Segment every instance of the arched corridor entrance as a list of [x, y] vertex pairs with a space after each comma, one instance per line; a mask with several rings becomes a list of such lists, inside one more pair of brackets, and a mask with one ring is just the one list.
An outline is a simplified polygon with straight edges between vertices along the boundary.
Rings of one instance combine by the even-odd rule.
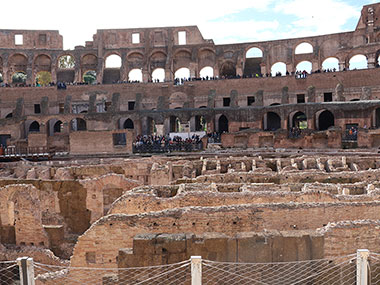
[[264, 118], [264, 130], [269, 131], [274, 131], [281, 128], [281, 119], [279, 115], [277, 113], [273, 112], [268, 112]]
[[219, 118], [218, 123], [219, 126], [218, 131], [219, 133], [228, 132], [229, 130], [229, 123], [227, 117], [223, 115], [222, 114]]
[[318, 117], [318, 129], [321, 130], [327, 130], [329, 127], [334, 126], [334, 116], [330, 111], [326, 110], [320, 113]]
[[125, 129], [134, 129], [134, 124], [132, 120], [130, 119], [128, 119], [124, 122], [123, 127]]

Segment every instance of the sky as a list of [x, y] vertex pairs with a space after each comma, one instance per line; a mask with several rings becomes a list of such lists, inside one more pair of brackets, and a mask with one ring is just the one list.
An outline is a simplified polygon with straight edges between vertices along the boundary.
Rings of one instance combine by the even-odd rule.
[[216, 44], [263, 41], [334, 33], [354, 30], [359, 19], [362, 6], [380, 1], [368, 0], [241, 0], [235, 2], [230, 0], [208, 1], [195, 0], [185, 1], [154, 0], [142, 1], [110, 0], [105, 1], [69, 0], [62, 1], [40, 0], [18, 0], [16, 6], [15, 1], [5, 1], [2, 6], [3, 13], [0, 19], [0, 29], [28, 29], [59, 30], [64, 39], [64, 49], [72, 49], [77, 45], [82, 45], [91, 40], [97, 29], [130, 28], [171, 26], [194, 25], [198, 26], [205, 39], [213, 39]]

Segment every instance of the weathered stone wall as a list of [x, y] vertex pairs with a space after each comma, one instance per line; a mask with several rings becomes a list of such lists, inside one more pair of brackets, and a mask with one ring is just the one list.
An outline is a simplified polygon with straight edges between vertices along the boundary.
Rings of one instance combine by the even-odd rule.
[[375, 253], [380, 252], [378, 229], [379, 231], [379, 220], [359, 220], [357, 221], [347, 221], [332, 223], [316, 230], [300, 231], [274, 231], [266, 230], [262, 232], [242, 232], [232, 236], [215, 233], [207, 233], [198, 235], [190, 234], [141, 234], [134, 237], [133, 242], [133, 251], [120, 249], [118, 256], [118, 267], [125, 268], [137, 266], [149, 266], [162, 264], [162, 262], [169, 264], [186, 260], [193, 256], [200, 256], [204, 259], [215, 261], [228, 262], [258, 263], [283, 262], [318, 259], [332, 259], [353, 254], [358, 249], [366, 248]]
[[141, 234], [134, 237], [133, 242], [133, 251], [121, 249], [118, 254], [118, 268], [124, 268], [142, 266], [147, 266], [160, 265], [163, 261], [168, 264], [178, 262], [189, 259], [192, 256], [200, 256], [204, 259], [208, 260], [226, 262], [242, 262], [257, 263], [280, 262], [319, 259], [323, 258], [323, 235], [316, 234], [315, 231], [294, 231], [290, 232], [270, 231], [256, 233], [254, 232], [240, 233], [230, 236], [224, 234], [214, 233], [207, 233], [198, 235], [190, 234]]
[[[136, 214], [144, 212], [151, 212], [193, 206], [220, 206], [248, 204], [277, 203], [286, 203], [290, 201], [295, 203], [326, 202], [348, 202], [373, 201], [378, 199], [378, 194], [372, 195], [362, 195], [358, 196], [342, 195], [344, 193], [355, 193], [355, 189], [365, 189], [369, 185], [340, 185], [326, 191], [327, 184], [307, 184], [301, 189], [301, 185], [282, 185], [283, 190], [279, 189], [272, 184], [256, 184], [252, 185], [240, 184], [218, 184], [206, 185], [198, 184], [190, 185], [183, 184], [176, 186], [169, 186], [136, 188], [126, 193], [112, 204], [108, 214]], [[299, 187], [299, 192], [293, 192], [296, 187]]]
[[325, 227], [319, 230], [318, 233], [324, 235], [324, 256], [329, 257], [343, 256], [352, 254], [357, 249], [364, 249], [364, 248], [376, 253], [380, 252], [379, 228], [380, 224], [380, 220], [371, 220], [369, 217], [364, 220], [358, 221], [350, 221], [334, 222], [330, 223]]
[[[261, 231], [265, 229], [287, 230], [296, 229], [315, 229], [326, 225], [330, 222], [335, 221], [365, 219], [379, 219], [379, 212], [380, 206], [379, 202], [354, 202], [352, 203], [307, 203], [265, 204], [216, 207], [191, 207], [132, 215], [115, 214], [103, 218], [94, 223], [77, 241], [71, 261], [71, 266], [99, 266], [114, 267], [118, 250], [122, 248], [128, 248], [132, 247], [133, 236], [142, 233], [175, 233], [192, 232], [196, 234], [207, 232], [217, 232], [229, 235], [236, 232], [253, 231]], [[90, 264], [86, 260], [86, 253], [90, 251], [96, 255], [95, 262]], [[102, 237], [107, 234], [109, 238], [106, 240]], [[97, 245], [94, 249], [93, 244]]]
[[142, 185], [138, 182], [133, 180], [127, 179], [122, 175], [113, 174], [110, 174], [93, 179], [88, 179], [79, 181], [87, 191], [86, 205], [87, 209], [91, 212], [91, 218], [90, 222], [93, 223], [94, 222], [106, 214], [111, 204], [124, 193], [136, 187]]

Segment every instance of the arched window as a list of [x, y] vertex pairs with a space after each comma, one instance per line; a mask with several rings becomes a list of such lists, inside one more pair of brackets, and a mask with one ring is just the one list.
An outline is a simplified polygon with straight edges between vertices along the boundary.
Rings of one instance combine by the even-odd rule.
[[318, 129], [321, 130], [327, 130], [329, 127], [334, 126], [334, 116], [330, 111], [326, 110], [320, 113], [318, 117]]
[[295, 113], [292, 118], [292, 122], [291, 127], [295, 127], [301, 129], [307, 129], [307, 118], [305, 114], [305, 113], [299, 111]]
[[71, 129], [74, 131], [83, 131], [87, 130], [86, 121], [84, 119], [80, 118], [76, 118], [71, 121]]
[[122, 64], [122, 61], [120, 56], [115, 54], [112, 54], [107, 57], [105, 61], [105, 68], [120, 68]]
[[273, 64], [271, 68], [271, 75], [274, 76], [285, 76], [286, 74], [286, 64], [282, 62], [278, 62], [274, 64]]
[[233, 63], [231, 62], [225, 62], [222, 66], [220, 70], [220, 76], [223, 77], [235, 77], [236, 75], [236, 69]]
[[165, 70], [162, 68], [156, 68], [152, 73], [152, 78], [153, 82], [164, 82], [165, 80]]
[[26, 82], [27, 76], [24, 72], [17, 72], [12, 75], [12, 83], [20, 83], [22, 84]]
[[182, 79], [182, 78], [186, 78], [186, 79], [190, 78], [190, 72], [189, 68], [186, 68], [185, 67], [178, 69], [175, 73], [175, 78]]
[[179, 132], [181, 132], [181, 123], [179, 119], [175, 116], [170, 116], [170, 132], [174, 133]]
[[246, 54], [246, 58], [261, 58], [263, 57], [263, 53], [261, 49], [254, 47], [248, 50]]
[[313, 47], [310, 43], [304, 42], [300, 44], [295, 48], [295, 54], [304, 54], [313, 53]]
[[83, 75], [83, 81], [88, 84], [96, 84], [96, 71], [92, 70], [88, 71]]
[[266, 115], [266, 119], [264, 116], [264, 120], [266, 120], [266, 122], [264, 122], [264, 129], [268, 131], [274, 131], [281, 128], [281, 119], [279, 115], [277, 113], [273, 112], [268, 112]]
[[42, 71], [38, 73], [36, 77], [36, 85], [39, 86], [45, 86], [49, 85], [52, 81], [52, 77], [50, 72], [46, 71]]
[[212, 67], [211, 66], [207, 66], [203, 68], [202, 68], [200, 72], [200, 77], [203, 78], [210, 78], [214, 76], [214, 71]]
[[206, 121], [204, 117], [202, 116], [197, 115], [196, 117], [195, 115], [195, 131], [206, 131], [207, 126], [206, 125]]
[[227, 117], [225, 115], [221, 115], [219, 118], [218, 122], [219, 124], [219, 133], [228, 132], [229, 130], [229, 123]]
[[147, 125], [147, 132], [145, 132], [149, 135], [152, 134], [156, 134], [157, 132], [156, 124], [154, 119], [150, 117], [147, 117], [147, 121], [146, 119]]
[[73, 56], [69, 55], [64, 55], [60, 57], [59, 57], [58, 61], [57, 78], [57, 82], [65, 82], [70, 83], [74, 82], [75, 78], [75, 60]]
[[130, 119], [128, 119], [124, 122], [123, 127], [125, 129], [134, 129], [134, 124], [132, 120]]
[[361, 69], [366, 69], [368, 68], [368, 64], [366, 56], [364, 55], [359, 54], [352, 57], [349, 62], [349, 68], [350, 70]]
[[143, 81], [142, 70], [140, 69], [133, 69], [129, 72], [128, 77], [129, 81], [136, 82], [141, 82]]
[[37, 121], [33, 121], [30, 125], [29, 128], [29, 132], [40, 132], [40, 125]]
[[322, 64], [322, 69], [326, 71], [327, 70], [335, 71], [339, 71], [339, 60], [337, 58], [331, 57], [326, 59], [325, 59]]
[[54, 133], [60, 133], [62, 131], [63, 125], [62, 121], [58, 120], [54, 125], [53, 130]]
[[296, 66], [296, 70], [301, 72], [305, 71], [310, 74], [312, 70], [312, 63], [308, 61], [303, 61], [301, 62]]

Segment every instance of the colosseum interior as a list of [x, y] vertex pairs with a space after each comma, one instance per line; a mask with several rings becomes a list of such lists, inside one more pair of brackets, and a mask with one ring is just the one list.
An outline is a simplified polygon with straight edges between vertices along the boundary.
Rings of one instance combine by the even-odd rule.
[[[188, 275], [176, 276], [176, 281], [144, 281], [137, 272], [125, 278], [120, 272], [124, 269], [175, 264], [199, 255], [208, 262], [262, 264], [327, 260], [332, 264], [339, 258], [355, 254], [358, 249], [380, 252], [380, 3], [364, 6], [356, 29], [350, 32], [292, 39], [219, 45], [204, 37], [196, 26], [112, 30], [98, 30], [91, 41], [72, 50], [63, 50], [63, 39], [58, 31], [0, 30], [0, 71], [2, 80], [0, 91], [0, 261], [13, 261], [22, 256], [32, 257], [35, 263], [35, 284], [191, 284]], [[157, 147], [140, 149], [136, 137], [185, 138], [192, 135], [200, 136], [200, 149], [177, 148], [160, 142]], [[347, 284], [349, 276], [331, 267], [332, 281], [324, 282], [320, 275], [305, 284]], [[227, 280], [203, 279], [205, 284], [282, 284], [260, 282], [265, 274], [261, 272], [255, 275], [256, 283], [231, 283]], [[371, 284], [380, 284], [380, 261], [371, 268]], [[109, 56], [118, 57], [121, 63], [120, 68], [106, 67]], [[362, 57], [366, 65], [361, 68], [352, 67], [353, 57]], [[181, 68], [189, 74], [185, 79], [175, 76]], [[2, 277], [0, 264], [0, 284], [15, 284]], [[306, 71], [298, 69], [302, 62], [311, 68]], [[282, 74], [274, 71], [275, 65], [284, 67]], [[84, 274], [77, 268], [97, 269]], [[327, 70], [326, 61], [335, 64]], [[240, 278], [248, 277], [248, 273], [239, 273]], [[205, 68], [212, 72], [204, 77]], [[297, 51], [300, 46], [308, 51]], [[48, 74], [48, 83], [42, 80]], [[131, 77], [138, 73], [138, 80]]]

